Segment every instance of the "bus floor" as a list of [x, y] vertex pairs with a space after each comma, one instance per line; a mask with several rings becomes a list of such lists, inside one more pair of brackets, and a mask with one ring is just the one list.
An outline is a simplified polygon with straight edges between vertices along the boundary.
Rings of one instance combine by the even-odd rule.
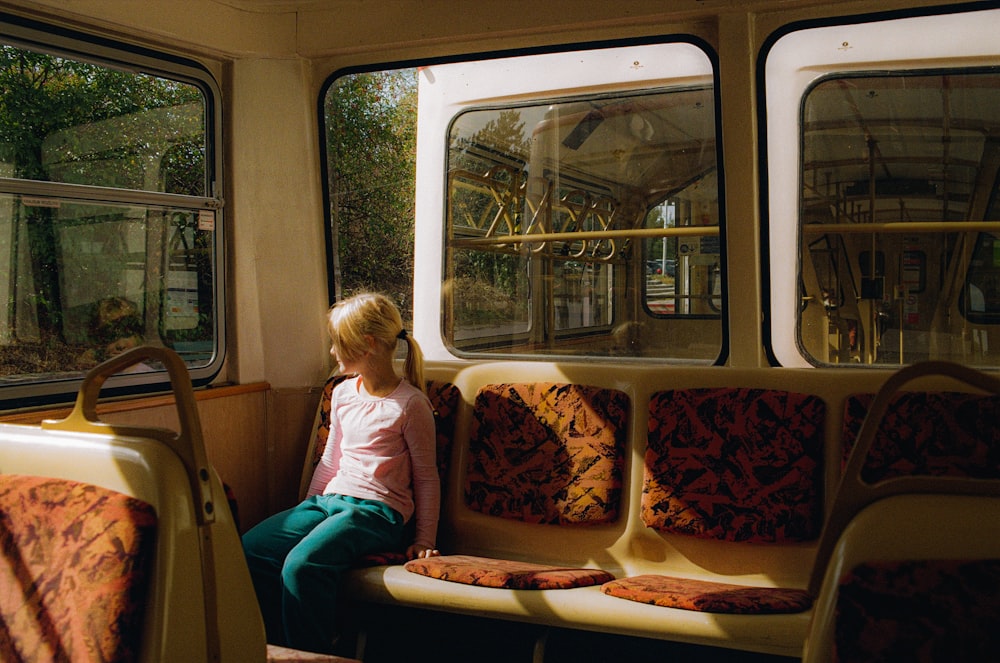
[[[357, 615], [369, 626], [364, 638], [363, 663], [621, 663], [631, 661], [668, 661], [710, 663], [790, 663], [799, 659], [735, 650], [577, 630], [561, 629], [440, 612], [380, 605], [355, 607], [362, 613]], [[345, 630], [336, 654], [347, 657], [356, 656], [356, 638]], [[535, 658], [535, 647], [540, 638], [544, 639], [544, 657]]]

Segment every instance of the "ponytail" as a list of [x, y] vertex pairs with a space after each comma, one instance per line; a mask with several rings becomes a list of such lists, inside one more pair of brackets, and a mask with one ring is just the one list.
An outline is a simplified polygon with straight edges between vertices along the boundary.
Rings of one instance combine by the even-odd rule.
[[404, 364], [404, 375], [408, 382], [422, 391], [426, 393], [426, 386], [423, 375], [423, 354], [419, 345], [411, 334], [407, 333], [403, 328], [396, 336], [407, 344], [407, 352]]

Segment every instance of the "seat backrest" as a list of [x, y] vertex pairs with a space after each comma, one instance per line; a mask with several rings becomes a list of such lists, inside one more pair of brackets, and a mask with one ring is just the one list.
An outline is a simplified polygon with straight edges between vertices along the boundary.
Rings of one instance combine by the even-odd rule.
[[[134, 560], [138, 573], [130, 585], [137, 594], [126, 598], [117, 593], [123, 586], [93, 583], [89, 597], [81, 605], [89, 612], [100, 603], [127, 600], [119, 613], [119, 622], [140, 626], [135, 660], [145, 662], [200, 661], [265, 661], [266, 649], [263, 626], [237, 531], [220, 480], [207, 462], [190, 381], [182, 359], [167, 349], [144, 347], [126, 352], [93, 369], [85, 378], [73, 412], [66, 420], [43, 422], [42, 426], [0, 425], [0, 473], [7, 488], [35, 486], [28, 496], [36, 515], [46, 499], [58, 499], [75, 508], [73, 525], [59, 530], [78, 535], [83, 529], [128, 519], [133, 521], [121, 533], [104, 539], [117, 558], [109, 563], [123, 570]], [[181, 424], [181, 432], [102, 423], [96, 418], [96, 402], [104, 380], [115, 373], [142, 360], [162, 363], [170, 374]], [[97, 649], [88, 653], [74, 647], [82, 636], [44, 622], [55, 614], [50, 611], [37, 614], [46, 646], [73, 650], [69, 661], [105, 660]], [[4, 591], [22, 592], [16, 572], [4, 578]], [[71, 547], [72, 541], [59, 537], [47, 540], [58, 548]], [[46, 557], [55, 561], [63, 551], [48, 546]], [[42, 591], [63, 592], [67, 589], [55, 583]], [[38, 522], [52, 522], [51, 516], [38, 516]], [[145, 578], [138, 570], [148, 564]], [[103, 554], [89, 555], [97, 563]], [[51, 564], [41, 570], [52, 572]]]
[[566, 383], [528, 383], [487, 384], [481, 387], [476, 396], [470, 425], [465, 483], [465, 503], [472, 511], [534, 523], [557, 524], [596, 524], [617, 520], [622, 492], [625, 445], [628, 429], [629, 397], [621, 391], [591, 386]]
[[[988, 412], [997, 410], [996, 395], [1000, 394], [1000, 380], [979, 371], [949, 362], [929, 361], [908, 365], [890, 376], [874, 396], [849, 455], [819, 542], [809, 586], [810, 593], [817, 596], [833, 551], [844, 529], [854, 516], [869, 504], [894, 495], [915, 494], [954, 494], [1000, 496], [1000, 441], [996, 419]], [[992, 395], [989, 400], [982, 400], [964, 393], [930, 398], [918, 392], [908, 395], [898, 394], [907, 383], [930, 376], [945, 377]], [[941, 421], [955, 420], [953, 413], [946, 418], [940, 413], [950, 408], [955, 412], [960, 405], [979, 414], [969, 418], [980, 422], [964, 421], [942, 429]], [[904, 422], [887, 428], [883, 422], [893, 406], [904, 408]], [[923, 412], [919, 415], [913, 410], [922, 404]], [[889, 416], [899, 420], [898, 412]]]
[[842, 529], [813, 604], [813, 613], [802, 659], [809, 663], [836, 661], [952, 660], [971, 661], [994, 660], [1000, 648], [1000, 501], [997, 497], [941, 494], [901, 494], [883, 498], [862, 508]]
[[4, 637], [0, 638], [0, 660], [88, 660], [137, 661], [141, 642], [143, 614], [152, 566], [157, 525], [155, 509], [147, 502], [92, 484], [56, 478], [4, 473], [0, 477], [0, 533], [4, 554], [0, 570], [0, 612], [4, 626]]
[[[861, 477], [868, 485], [895, 477], [915, 475], [1000, 479], [1000, 406], [1000, 396], [955, 392], [898, 391], [891, 400], [861, 469]], [[845, 401], [843, 425], [843, 471], [875, 394], [851, 394]]]
[[656, 530], [718, 540], [767, 543], [806, 541], [818, 537], [822, 518], [822, 470], [825, 404], [818, 396], [771, 389], [722, 387], [662, 391], [652, 394], [649, 405], [649, 428], [645, 458], [641, 512], [644, 524]]

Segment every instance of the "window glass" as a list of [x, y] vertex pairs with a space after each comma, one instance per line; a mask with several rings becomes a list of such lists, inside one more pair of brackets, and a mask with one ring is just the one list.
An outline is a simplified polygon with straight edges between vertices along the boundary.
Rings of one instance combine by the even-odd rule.
[[760, 59], [763, 84], [759, 101], [764, 114], [761, 164], [766, 165], [763, 233], [769, 297], [765, 330], [772, 359], [783, 366], [897, 366], [925, 360], [947, 360], [979, 367], [1000, 367], [1000, 321], [993, 245], [1000, 232], [997, 191], [1000, 172], [1000, 57], [995, 32], [1000, 10], [969, 6], [940, 13], [935, 7], [875, 16], [846, 17], [837, 23], [787, 25], [769, 39]]
[[[359, 289], [377, 289], [393, 296], [431, 361], [472, 353], [509, 357], [550, 355], [662, 357], [710, 364], [723, 356], [721, 251], [715, 98], [712, 61], [700, 47], [680, 42], [475, 61], [428, 64], [419, 68], [350, 72], [334, 75], [324, 92], [322, 117], [329, 205], [330, 290], [333, 301]], [[649, 265], [658, 258], [660, 274]]]
[[962, 314], [971, 324], [986, 325], [1000, 324], [1000, 231], [993, 233], [982, 232], [978, 234], [969, 267], [962, 300]]
[[204, 196], [206, 192], [205, 161], [205, 102], [202, 92], [193, 85], [162, 78], [59, 57], [9, 45], [0, 45], [0, 84], [5, 92], [2, 113], [0, 156], [9, 169], [4, 177]]
[[[221, 216], [219, 201], [209, 196], [215, 167], [210, 167], [207, 82], [187, 82], [181, 76], [204, 76], [199, 70], [171, 76], [132, 72], [120, 62], [101, 64], [97, 55], [80, 60], [10, 43], [0, 46], [0, 80], [4, 93], [0, 111], [0, 270], [0, 385], [15, 386], [0, 393], [0, 398], [18, 398], [22, 402], [57, 400], [74, 391], [81, 372], [130, 347], [145, 344], [171, 347], [187, 361], [196, 384], [215, 374], [221, 354], [217, 269]], [[145, 375], [122, 379], [121, 384], [152, 385], [167, 380], [160, 366], [142, 366]]]
[[450, 129], [447, 171], [447, 245], [446, 340], [458, 352], [522, 354], [622, 355], [716, 359], [720, 345], [668, 344], [670, 323], [677, 341], [685, 324], [692, 333], [701, 324], [706, 339], [719, 338], [721, 299], [721, 263], [713, 87], [700, 85], [633, 93], [469, 110], [456, 117]]
[[331, 263], [330, 294], [336, 300], [359, 290], [373, 289], [390, 295], [400, 308], [406, 327], [412, 329], [414, 238], [414, 196], [417, 90], [415, 68], [349, 74], [333, 79], [324, 96], [324, 126], [330, 223], [329, 230]]
[[988, 342], [999, 320], [997, 275], [1000, 271], [993, 246], [1000, 220], [992, 211], [1000, 170], [1000, 148], [993, 131], [1000, 126], [1000, 75], [991, 71], [946, 70], [937, 72], [909, 71], [890, 74], [831, 76], [815, 85], [805, 97], [802, 113], [801, 230], [804, 242], [802, 276], [805, 299], [799, 322], [801, 345], [812, 361], [820, 363], [900, 364], [933, 358], [995, 364]]

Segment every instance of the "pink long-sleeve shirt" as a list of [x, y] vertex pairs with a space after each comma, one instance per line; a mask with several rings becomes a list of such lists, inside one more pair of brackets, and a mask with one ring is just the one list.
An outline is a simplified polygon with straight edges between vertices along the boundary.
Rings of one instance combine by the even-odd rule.
[[390, 395], [376, 398], [365, 391], [360, 377], [346, 379], [334, 388], [331, 399], [330, 435], [322, 457], [314, 472], [308, 492], [308, 496], [333, 493], [381, 501], [399, 512], [405, 520], [416, 517], [415, 543], [431, 548], [435, 546], [440, 500], [440, 489], [436, 458], [435, 426], [432, 408], [427, 396], [404, 379]]

